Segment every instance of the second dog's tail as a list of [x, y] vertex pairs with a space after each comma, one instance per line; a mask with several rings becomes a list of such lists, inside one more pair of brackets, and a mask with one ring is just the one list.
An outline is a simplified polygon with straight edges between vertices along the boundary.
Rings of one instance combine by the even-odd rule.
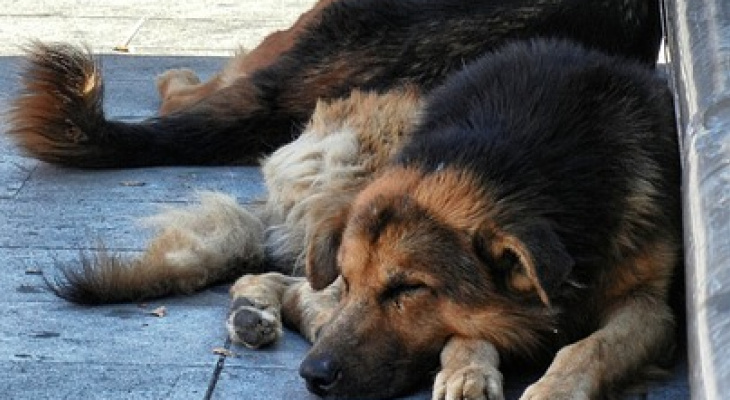
[[11, 104], [9, 116], [10, 127], [9, 132], [27, 153], [44, 161], [69, 166], [87, 168], [135, 167], [155, 165], [198, 165], [252, 163], [292, 139], [292, 124], [309, 116], [305, 112], [302, 116], [281, 115], [268, 105], [271, 99], [263, 99], [252, 80], [244, 79], [197, 104], [172, 114], [135, 123], [107, 120], [103, 108], [103, 84], [99, 67], [88, 51], [64, 44], [51, 45], [36, 43], [28, 49], [27, 65], [22, 76], [20, 93]]
[[133, 259], [126, 259], [102, 249], [91, 255], [83, 255], [80, 265], [60, 265], [60, 274], [55, 278], [46, 278], [50, 288], [60, 297], [79, 304], [98, 304], [137, 301], [173, 294], [188, 294], [213, 284], [234, 279], [245, 273], [260, 273], [265, 271], [264, 238], [264, 225], [259, 218], [236, 203], [232, 197], [218, 193], [202, 193], [199, 205], [168, 210], [147, 220], [152, 225], [158, 228], [158, 233], [141, 256]]

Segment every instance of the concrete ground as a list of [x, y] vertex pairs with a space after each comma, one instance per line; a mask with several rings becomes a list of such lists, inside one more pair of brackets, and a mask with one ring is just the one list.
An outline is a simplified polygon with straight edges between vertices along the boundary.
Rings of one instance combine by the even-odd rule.
[[[296, 371], [308, 344], [291, 331], [272, 349], [253, 351], [227, 343], [223, 322], [227, 308], [227, 287], [220, 286], [189, 297], [177, 297], [146, 303], [87, 308], [69, 304], [53, 296], [44, 286], [44, 275], [53, 276], [55, 263], [77, 261], [79, 250], [94, 247], [96, 238], [103, 238], [111, 249], [123, 252], [140, 251], [148, 234], [133, 221], [157, 211], [162, 205], [192, 202], [196, 190], [223, 190], [249, 202], [263, 191], [259, 169], [242, 167], [200, 168], [185, 167], [106, 171], [82, 171], [59, 168], [24, 157], [5, 135], [0, 134], [0, 264], [5, 268], [0, 277], [0, 393], [2, 399], [311, 399]], [[211, 76], [239, 46], [253, 47], [266, 32], [289, 25], [314, 0], [198, 0], [184, 3], [167, 0], [3, 0], [0, 10], [0, 111], [15, 92], [21, 46], [32, 39], [84, 43], [101, 54], [107, 86], [107, 111], [110, 118], [135, 119], [153, 115], [158, 105], [152, 78], [167, 68], [190, 67], [205, 76]], [[633, 398], [687, 399], [686, 364], [679, 363], [672, 379], [657, 383]], [[516, 398], [529, 377], [508, 377], [509, 398]], [[230, 349], [235, 355], [229, 358], [215, 353], [216, 348]], [[411, 398], [424, 400], [431, 395], [427, 389]], [[156, 316], [154, 311], [165, 306], [165, 316]], [[127, 47], [128, 53], [114, 52], [114, 48]], [[0, 133], [6, 129], [0, 118]]]

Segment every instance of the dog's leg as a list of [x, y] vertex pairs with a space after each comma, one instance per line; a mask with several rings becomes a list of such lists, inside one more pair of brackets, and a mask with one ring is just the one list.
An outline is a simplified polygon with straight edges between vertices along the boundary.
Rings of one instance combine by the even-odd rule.
[[221, 83], [221, 72], [210, 80], [202, 84], [199, 78], [191, 69], [181, 68], [183, 69], [170, 69], [159, 75], [156, 79], [156, 84], [161, 100], [159, 115], [165, 115], [185, 107], [198, 101], [223, 87]]
[[252, 348], [256, 348], [273, 343], [282, 336], [282, 318], [311, 342], [315, 340], [320, 328], [330, 320], [331, 312], [339, 301], [340, 293], [339, 281], [321, 291], [313, 291], [305, 277], [293, 277], [277, 273], [268, 273], [260, 275], [246, 275], [239, 279], [231, 289], [232, 303], [226, 325], [232, 340]]
[[312, 343], [316, 340], [322, 327], [330, 321], [334, 310], [337, 306], [340, 300], [342, 287], [342, 280], [338, 279], [329, 286], [321, 290], [317, 291], [313, 290], [309, 282], [305, 280], [299, 285], [290, 288], [284, 295], [282, 312], [284, 321], [299, 332], [308, 340]]
[[278, 273], [267, 273], [259, 275], [245, 275], [237, 280], [230, 290], [232, 301], [226, 324], [231, 340], [251, 348], [257, 348], [273, 343], [281, 337], [282, 333], [281, 311], [283, 294], [292, 286], [306, 283], [305, 279], [292, 277]]
[[670, 309], [655, 297], [636, 295], [628, 298], [606, 318], [603, 327], [586, 338], [560, 350], [544, 376], [537, 382], [529, 387], [520, 399], [527, 400], [549, 399], [554, 400], [565, 400], [594, 399], [614, 384], [626, 379], [648, 363], [659, 358], [663, 352], [671, 347], [672, 340], [671, 333], [674, 325]]
[[159, 75], [156, 79], [156, 85], [161, 98], [164, 102], [167, 98], [175, 95], [191, 87], [198, 86], [201, 82], [198, 76], [192, 70], [185, 68], [179, 69], [170, 69]]
[[233, 83], [236, 79], [250, 75], [251, 73], [269, 66], [282, 54], [291, 49], [295, 42], [309, 24], [317, 20], [322, 10], [336, 0], [319, 0], [311, 9], [303, 13], [290, 28], [274, 32], [265, 37], [257, 47], [247, 52], [241, 52], [228, 62], [222, 71], [203, 84], [193, 71], [186, 69], [171, 69], [158, 76], [156, 84], [162, 101], [159, 111], [159, 115], [166, 115], [186, 107]]
[[437, 400], [466, 399], [475, 400], [479, 399], [498, 400], [504, 400], [502, 376], [498, 369], [499, 357], [497, 350], [491, 343], [482, 340], [459, 338], [455, 338], [449, 340], [441, 353], [441, 370], [436, 377], [434, 384], [432, 399]]

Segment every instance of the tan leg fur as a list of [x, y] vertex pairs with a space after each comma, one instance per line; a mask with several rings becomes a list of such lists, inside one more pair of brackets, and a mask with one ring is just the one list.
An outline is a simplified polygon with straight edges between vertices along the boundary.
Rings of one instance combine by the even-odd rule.
[[499, 356], [495, 346], [487, 341], [455, 337], [449, 340], [441, 354], [441, 370], [436, 376], [433, 389], [432, 400], [484, 399], [492, 400], [504, 400], [502, 375], [499, 371]]
[[226, 324], [231, 340], [251, 348], [257, 348], [271, 344], [280, 338], [282, 333], [282, 319], [299, 332], [311, 342], [315, 340], [320, 328], [330, 320], [331, 314], [340, 299], [341, 284], [339, 280], [323, 291], [313, 291], [304, 277], [292, 277], [277, 273], [269, 273], [259, 275], [247, 275], [239, 279], [230, 290], [232, 303]]

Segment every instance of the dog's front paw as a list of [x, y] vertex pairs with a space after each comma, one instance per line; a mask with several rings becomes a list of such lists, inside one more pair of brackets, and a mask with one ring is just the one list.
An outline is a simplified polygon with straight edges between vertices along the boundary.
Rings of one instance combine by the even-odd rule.
[[527, 388], [519, 400], [588, 400], [592, 398], [591, 394], [593, 385], [589, 379], [583, 374], [577, 373], [568, 375], [558, 374], [549, 374], [543, 377], [538, 381]]
[[244, 297], [240, 297], [235, 299], [232, 303], [226, 323], [230, 338], [233, 342], [242, 344], [250, 348], [259, 348], [273, 343], [280, 338], [283, 332], [278, 310], [260, 302]]
[[502, 375], [497, 369], [490, 365], [470, 365], [456, 369], [445, 369], [439, 372], [435, 379], [432, 400], [504, 400]]

